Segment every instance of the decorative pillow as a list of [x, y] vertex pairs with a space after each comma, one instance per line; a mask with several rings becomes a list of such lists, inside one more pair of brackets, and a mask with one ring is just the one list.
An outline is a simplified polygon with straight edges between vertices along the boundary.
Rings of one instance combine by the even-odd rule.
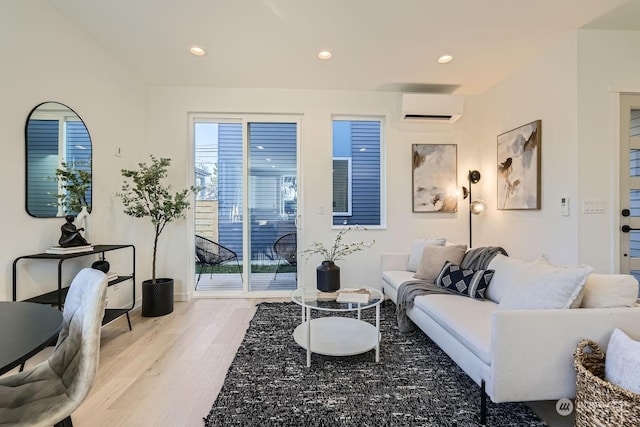
[[416, 272], [422, 256], [423, 251], [426, 246], [444, 246], [446, 243], [446, 238], [419, 238], [413, 242], [407, 268], [408, 271]]
[[627, 307], [631, 307], [635, 305], [638, 298], [639, 283], [633, 276], [626, 274], [601, 274], [591, 273], [588, 277], [584, 289], [584, 294], [581, 306], [587, 308]]
[[529, 262], [523, 261], [515, 258], [509, 257], [499, 253], [488, 264], [487, 268], [495, 271], [491, 281], [491, 286], [486, 290], [485, 298], [495, 302], [499, 304], [506, 294], [512, 289], [521, 286], [520, 278], [524, 269], [529, 265]]
[[521, 285], [510, 290], [502, 299], [499, 305], [499, 309], [562, 309], [569, 308], [579, 296], [588, 276], [592, 272], [592, 267], [583, 265], [571, 267], [554, 265], [543, 258], [530, 263], [523, 269], [516, 280], [520, 281]]
[[636, 341], [632, 339], [619, 329], [615, 327], [608, 344], [605, 361], [605, 379], [613, 384], [637, 394], [640, 393], [640, 342]]
[[494, 274], [494, 270], [480, 270], [462, 269], [459, 265], [455, 265], [450, 262], [446, 262], [442, 270], [436, 279], [436, 285], [445, 288], [449, 290], [475, 299], [484, 300], [485, 292]]
[[436, 278], [447, 260], [454, 264], [459, 265], [463, 257], [467, 247], [467, 245], [452, 245], [450, 246], [428, 246], [424, 248], [421, 259], [414, 277], [418, 279], [425, 280], [434, 283]]

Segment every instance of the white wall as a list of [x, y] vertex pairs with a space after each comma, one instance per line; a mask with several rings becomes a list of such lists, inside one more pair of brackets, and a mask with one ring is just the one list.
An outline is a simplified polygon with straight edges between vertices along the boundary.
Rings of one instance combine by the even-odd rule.
[[[483, 173], [482, 181], [478, 184], [483, 198], [488, 202], [489, 212], [477, 218], [480, 245], [495, 245], [504, 247], [512, 256], [524, 259], [533, 259], [544, 253], [557, 263], [572, 264], [577, 263], [577, 217], [575, 208], [577, 200], [577, 117], [576, 35], [572, 34], [563, 39], [539, 57], [535, 58], [525, 67], [512, 74], [484, 94], [473, 98], [467, 115], [474, 117], [474, 129], [481, 150], [479, 170]], [[541, 159], [541, 210], [515, 211], [497, 209], [497, 135], [538, 119], [542, 120]], [[571, 212], [569, 217], [560, 216], [560, 197], [570, 197]]]
[[[192, 154], [189, 138], [188, 117], [189, 112], [238, 113], [271, 113], [302, 114], [302, 173], [299, 211], [303, 217], [298, 243], [301, 249], [315, 240], [330, 243], [337, 231], [331, 229], [331, 215], [318, 215], [318, 205], [332, 206], [330, 186], [332, 181], [332, 114], [381, 115], [386, 117], [386, 166], [387, 230], [368, 229], [350, 237], [356, 239], [377, 240], [373, 248], [352, 255], [340, 263], [342, 281], [379, 287], [379, 260], [382, 251], [409, 251], [412, 240], [418, 236], [444, 236], [455, 242], [467, 242], [467, 216], [465, 208], [454, 214], [440, 214], [412, 213], [411, 194], [411, 143], [458, 143], [458, 158], [459, 184], [463, 185], [470, 163], [468, 154], [473, 149], [473, 141], [460, 140], [456, 130], [466, 117], [454, 125], [410, 123], [399, 120], [400, 94], [377, 92], [321, 91], [258, 89], [224, 89], [189, 87], [152, 87], [149, 91], [149, 139], [152, 151], [155, 155], [172, 157], [174, 166], [171, 175], [175, 187], [184, 186]], [[176, 223], [169, 226], [161, 244], [159, 274], [171, 274], [176, 280], [177, 292], [186, 298], [190, 282], [188, 265], [193, 257], [186, 226]], [[303, 283], [315, 283], [315, 269], [321, 260], [313, 258], [302, 264], [303, 272], [299, 277]]]
[[[619, 153], [618, 128], [619, 124], [618, 105], [620, 92], [640, 92], [640, 32], [581, 30], [567, 36], [525, 67], [512, 74], [484, 94], [468, 100], [467, 116], [474, 118], [463, 130], [467, 133], [478, 131], [483, 177], [480, 191], [489, 204], [489, 214], [478, 218], [479, 244], [504, 246], [512, 256], [531, 260], [542, 254], [548, 255], [553, 261], [564, 264], [584, 263], [592, 266], [599, 272], [618, 272], [619, 209], [618, 194]], [[542, 209], [538, 211], [497, 211], [496, 206], [496, 135], [537, 119], [542, 119]], [[605, 200], [605, 213], [597, 215], [581, 213], [584, 200]], [[570, 217], [560, 217], [560, 198], [567, 196], [570, 201]]]
[[[145, 122], [146, 108], [145, 86], [100, 47], [66, 20], [48, 1], [28, 1], [11, 0], [0, 2], [0, 53], [2, 60], [0, 71], [0, 91], [3, 101], [0, 105], [0, 121], [2, 152], [0, 172], [4, 202], [2, 217], [3, 221], [3, 241], [0, 247], [0, 255], [3, 265], [0, 300], [11, 300], [12, 261], [18, 256], [41, 252], [52, 245], [57, 244], [63, 219], [38, 219], [30, 217], [25, 210], [25, 151], [24, 128], [27, 117], [32, 108], [43, 101], [59, 101], [73, 108], [85, 122], [92, 138], [94, 188], [92, 221], [94, 241], [100, 243], [133, 243], [139, 246], [141, 239], [112, 196], [121, 187], [120, 168], [133, 166], [146, 150]], [[19, 274], [20, 295], [24, 298], [52, 289], [56, 282], [56, 262], [51, 262], [47, 265], [23, 262]], [[80, 266], [65, 261], [65, 272], [74, 273]], [[122, 147], [123, 156], [119, 158], [112, 155], [116, 146]]]
[[[0, 51], [4, 57], [0, 85], [6, 102], [0, 106], [5, 154], [0, 172], [7, 200], [11, 201], [3, 216], [8, 227], [6, 233], [7, 244], [0, 249], [4, 263], [5, 286], [0, 287], [0, 299], [11, 299], [11, 262], [18, 256], [40, 252], [58, 241], [61, 219], [34, 219], [24, 211], [24, 124], [30, 109], [42, 101], [53, 100], [68, 104], [84, 119], [93, 139], [94, 163], [93, 240], [99, 243], [132, 243], [136, 245], [138, 282], [150, 277], [151, 227], [147, 220], [135, 220], [122, 215], [120, 202], [113, 196], [121, 184], [120, 168], [132, 168], [140, 161], [146, 161], [149, 152], [173, 158], [172, 183], [177, 187], [191, 183], [187, 173], [191, 152], [186, 115], [192, 111], [217, 112], [290, 113], [303, 114], [303, 205], [304, 219], [300, 242], [329, 241], [333, 236], [330, 215], [317, 215], [319, 204], [331, 206], [331, 194], [325, 190], [331, 181], [331, 114], [370, 114], [386, 116], [387, 230], [368, 230], [364, 239], [375, 238], [377, 243], [371, 250], [352, 255], [343, 266], [343, 280], [375, 286], [379, 284], [379, 258], [382, 251], [406, 251], [416, 236], [445, 236], [456, 242], [467, 242], [467, 216], [464, 208], [456, 214], [415, 214], [411, 212], [411, 143], [458, 143], [459, 184], [466, 182], [466, 171], [476, 163], [469, 160], [475, 141], [460, 140], [459, 130], [467, 118], [466, 114], [456, 125], [407, 123], [399, 121], [400, 93], [260, 90], [228, 90], [208, 88], [150, 88], [147, 95], [144, 84], [83, 33], [78, 30], [45, 1], [22, 2], [18, 0], [0, 3]], [[178, 294], [186, 296], [192, 252], [186, 222], [168, 225], [160, 245], [159, 275], [176, 277]], [[26, 297], [48, 290], [55, 281], [55, 266], [28, 263], [19, 271], [20, 295]], [[310, 260], [304, 266], [303, 281], [312, 282], [317, 260]], [[122, 157], [113, 156], [116, 146], [122, 150]], [[84, 264], [71, 267], [70, 275]]]
[[[154, 150], [174, 158], [179, 166], [178, 176], [186, 176], [190, 153], [187, 116], [189, 112], [303, 113], [302, 205], [303, 221], [300, 239], [301, 247], [315, 240], [328, 242], [333, 235], [330, 216], [317, 215], [318, 205], [330, 206], [331, 194], [325, 190], [331, 181], [331, 113], [386, 115], [387, 230], [368, 230], [363, 238], [376, 238], [376, 244], [371, 250], [353, 255], [342, 267], [343, 281], [376, 285], [380, 252], [406, 250], [416, 236], [445, 236], [454, 242], [467, 242], [468, 230], [467, 202], [460, 200], [457, 214], [416, 214], [411, 212], [411, 170], [409, 161], [412, 143], [454, 143], [458, 145], [458, 183], [465, 186], [468, 169], [479, 169], [482, 174], [482, 181], [474, 187], [474, 198], [484, 198], [490, 208], [485, 215], [473, 218], [474, 246], [503, 246], [513, 257], [533, 259], [543, 254], [560, 264], [588, 263], [601, 272], [615, 271], [613, 238], [617, 231], [611, 212], [618, 212], [614, 209], [617, 151], [615, 101], [610, 89], [612, 80], [630, 90], [638, 81], [637, 33], [581, 31], [569, 34], [544, 53], [482, 95], [467, 98], [463, 118], [453, 126], [409, 123], [399, 120], [400, 96], [394, 93], [217, 89], [209, 88], [151, 88], [149, 98], [149, 137]], [[542, 157], [541, 210], [521, 211], [503, 211], [496, 208], [496, 135], [538, 119], [542, 120]], [[190, 253], [179, 252], [190, 245], [181, 227], [174, 229], [177, 247], [166, 253], [171, 268], [182, 281], [179, 293], [186, 294], [188, 272], [186, 267]], [[598, 216], [581, 214], [583, 199], [607, 199], [607, 214]], [[314, 279], [315, 260], [311, 260], [304, 265], [303, 281], [310, 284]], [[569, 198], [571, 212], [568, 217], [560, 216], [560, 199]]]
[[[0, 287], [0, 299], [11, 299], [11, 262], [18, 256], [41, 251], [58, 241], [61, 219], [32, 219], [24, 210], [24, 122], [33, 106], [45, 100], [60, 101], [74, 108], [86, 122], [94, 143], [94, 241], [101, 243], [135, 243], [137, 248], [138, 282], [150, 276], [151, 228], [147, 220], [134, 220], [123, 215], [114, 194], [121, 186], [120, 169], [134, 167], [138, 161], [146, 161], [148, 152], [173, 158], [172, 183], [177, 187], [190, 184], [189, 169], [191, 153], [188, 124], [188, 112], [286, 113], [303, 115], [302, 151], [301, 248], [313, 241], [329, 242], [336, 232], [331, 230], [331, 215], [318, 215], [318, 205], [331, 206], [331, 194], [326, 190], [331, 181], [331, 114], [385, 115], [387, 229], [363, 231], [362, 239], [376, 238], [375, 246], [342, 262], [343, 280], [374, 286], [379, 284], [379, 256], [382, 251], [406, 251], [416, 236], [444, 236], [455, 242], [467, 242], [468, 230], [467, 202], [460, 200], [456, 214], [417, 214], [411, 212], [411, 143], [453, 143], [458, 145], [458, 184], [463, 186], [469, 169], [479, 169], [484, 177], [474, 188], [474, 196], [486, 199], [490, 207], [486, 215], [474, 218], [474, 245], [500, 245], [518, 258], [531, 259], [545, 253], [558, 263], [589, 263], [599, 271], [616, 271], [617, 219], [617, 91], [640, 91], [639, 32], [585, 31], [570, 34], [524, 68], [517, 71], [484, 94], [467, 98], [463, 118], [455, 125], [406, 123], [399, 119], [400, 93], [370, 92], [155, 87], [149, 88], [83, 33], [78, 31], [45, 0], [23, 1], [13, 0], [0, 3], [0, 52], [3, 58], [0, 87], [5, 102], [0, 106], [0, 127], [3, 131], [3, 166], [0, 171], [7, 206], [4, 210], [5, 240], [0, 253], [4, 262], [4, 285]], [[538, 211], [498, 211], [496, 207], [496, 135], [537, 119], [542, 119], [542, 209]], [[178, 296], [188, 295], [192, 252], [187, 222], [169, 224], [160, 246], [159, 275], [176, 277]], [[34, 293], [55, 275], [55, 269], [29, 266], [21, 273], [20, 282], [29, 293]], [[602, 199], [607, 202], [606, 215], [587, 216], [580, 213], [581, 200]], [[302, 281], [312, 283], [317, 259], [303, 264]], [[559, 211], [560, 197], [570, 197], [572, 215], [562, 218]], [[116, 146], [122, 148], [122, 157], [113, 156]]]
[[640, 32], [583, 30], [578, 33], [578, 81], [579, 195], [580, 200], [605, 200], [605, 215], [580, 215], [579, 222], [578, 245], [580, 262], [592, 265], [601, 271], [609, 272], [619, 271], [618, 251], [620, 231], [619, 175], [619, 92], [631, 92], [640, 93]]

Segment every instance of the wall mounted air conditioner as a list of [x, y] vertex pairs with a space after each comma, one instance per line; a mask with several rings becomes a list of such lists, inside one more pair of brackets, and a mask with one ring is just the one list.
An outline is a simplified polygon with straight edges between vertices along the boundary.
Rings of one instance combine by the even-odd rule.
[[421, 94], [402, 94], [402, 119], [429, 122], [452, 123], [458, 120], [461, 116], [463, 111], [464, 97], [459, 95]]

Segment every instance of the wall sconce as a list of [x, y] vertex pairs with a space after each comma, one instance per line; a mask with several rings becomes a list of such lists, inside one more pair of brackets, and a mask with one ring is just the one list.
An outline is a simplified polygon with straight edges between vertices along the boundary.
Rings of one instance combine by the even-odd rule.
[[473, 201], [471, 195], [471, 188], [472, 184], [476, 184], [480, 181], [481, 175], [479, 171], [475, 170], [470, 170], [468, 174], [468, 182], [469, 188], [462, 186], [463, 195], [463, 199], [469, 198], [469, 248], [472, 248], [472, 215], [478, 215], [485, 211], [487, 207], [486, 201], [480, 199]]

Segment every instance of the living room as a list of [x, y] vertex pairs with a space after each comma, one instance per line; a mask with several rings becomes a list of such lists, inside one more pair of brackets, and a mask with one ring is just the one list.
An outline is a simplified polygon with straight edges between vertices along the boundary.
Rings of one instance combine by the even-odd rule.
[[[0, 289], [0, 300], [11, 300], [11, 262], [15, 257], [44, 250], [59, 239], [60, 219], [34, 219], [24, 210], [24, 124], [31, 108], [44, 101], [58, 101], [70, 106], [84, 119], [93, 139], [94, 195], [92, 217], [94, 241], [136, 244], [140, 280], [150, 276], [151, 228], [125, 216], [115, 194], [121, 187], [120, 169], [134, 167], [151, 153], [172, 159], [171, 182], [177, 189], [189, 184], [192, 154], [188, 118], [190, 112], [222, 112], [301, 115], [303, 122], [300, 193], [304, 195], [298, 210], [304, 216], [298, 234], [301, 248], [315, 241], [329, 241], [334, 234], [329, 215], [319, 214], [319, 205], [332, 206], [331, 193], [325, 190], [331, 182], [331, 115], [340, 114], [385, 117], [386, 226], [361, 232], [362, 239], [376, 239], [373, 248], [352, 256], [342, 270], [343, 280], [378, 285], [381, 253], [405, 250], [417, 236], [446, 236], [451, 243], [468, 241], [468, 216], [463, 208], [452, 214], [413, 213], [411, 209], [411, 144], [457, 144], [457, 184], [464, 185], [469, 170], [481, 170], [482, 180], [474, 186], [474, 197], [485, 199], [489, 207], [487, 214], [473, 218], [474, 246], [500, 246], [519, 259], [533, 259], [543, 253], [558, 264], [589, 264], [599, 273], [619, 271], [619, 177], [618, 102], [620, 93], [640, 93], [640, 28], [599, 26], [583, 28], [591, 19], [556, 37], [511, 72], [496, 71], [495, 84], [465, 93], [464, 113], [456, 124], [431, 124], [407, 122], [401, 119], [401, 92], [358, 88], [358, 81], [346, 81], [355, 89], [229, 87], [149, 82], [122, 61], [120, 57], [65, 15], [73, 1], [13, 1], [0, 4], [0, 49], [3, 59], [1, 87], [5, 104], [0, 108], [5, 150], [0, 173], [11, 209], [5, 209], [7, 243], [0, 250], [5, 263], [5, 286]], [[496, 136], [534, 120], [542, 120], [542, 181], [540, 210], [508, 211], [496, 209]], [[167, 227], [160, 250], [161, 271], [176, 278], [176, 301], [192, 298], [194, 279], [191, 219]], [[634, 2], [617, 1], [602, 7], [600, 15], [619, 7], [633, 18]], [[315, 280], [315, 263], [301, 264], [298, 281], [310, 283]], [[594, 215], [582, 213], [583, 201], [604, 201], [604, 213]], [[26, 280], [35, 289], [39, 278], [51, 272], [35, 270]], [[570, 200], [570, 216], [560, 215], [561, 198]], [[490, 45], [481, 52], [491, 58]], [[126, 5], [112, 14], [125, 13]]]

